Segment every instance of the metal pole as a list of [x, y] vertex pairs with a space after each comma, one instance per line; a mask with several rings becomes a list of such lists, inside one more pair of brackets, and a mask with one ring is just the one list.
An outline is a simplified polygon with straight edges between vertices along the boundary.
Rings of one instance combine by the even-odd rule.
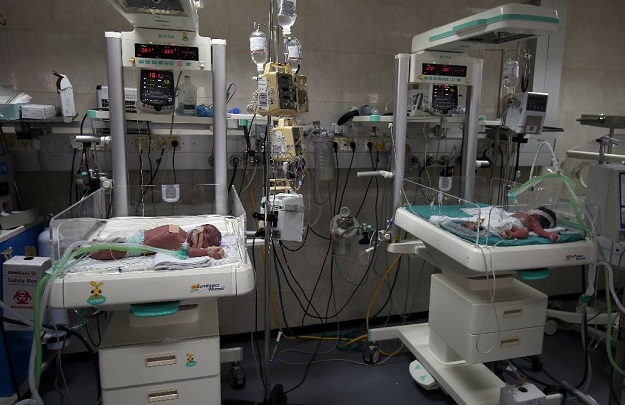
[[476, 58], [473, 72], [472, 85], [467, 87], [467, 109], [465, 119], [464, 137], [462, 155], [462, 170], [461, 174], [465, 180], [462, 189], [461, 197], [469, 201], [473, 201], [474, 197], [478, 134], [479, 126], [479, 111], [482, 81], [483, 59]]
[[[401, 192], [403, 184], [405, 165], [406, 134], [407, 130], [408, 82], [409, 78], [410, 58], [410, 54], [399, 54], [395, 56], [395, 100], [393, 118], [394, 153], [392, 157], [394, 161], [393, 205], [392, 210], [389, 217], [393, 217], [396, 209], [401, 206]], [[399, 232], [393, 224], [392, 234], [393, 240], [399, 236]]]
[[216, 213], [222, 215], [228, 215], [227, 164], [227, 142], [226, 138], [227, 126], [226, 95], [226, 40], [212, 40], [212, 63], [213, 101], [214, 107], [213, 130], [214, 154], [214, 180], [216, 188]]
[[126, 127], [123, 76], [122, 54], [121, 43], [121, 32], [105, 32], [107, 52], [107, 67], [109, 99], [110, 100], [109, 111], [111, 142], [112, 174], [114, 190], [113, 207], [113, 214], [116, 216], [128, 216], [128, 173], [126, 143]]
[[[265, 209], [264, 218], [265, 234], [264, 289], [265, 293], [264, 312], [264, 356], [263, 373], [265, 380], [265, 394], [264, 399], [266, 404], [270, 402], [271, 390], [270, 365], [271, 318], [270, 307], [271, 281], [272, 229], [272, 225], [269, 219], [270, 209], [271, 188], [270, 184], [271, 174], [271, 132], [272, 118], [268, 115], [266, 123], [265, 146], [264, 184], [265, 190]], [[274, 62], [273, 53], [275, 51], [274, 42], [274, 0], [269, 0], [269, 30], [268, 53], [268, 63]]]

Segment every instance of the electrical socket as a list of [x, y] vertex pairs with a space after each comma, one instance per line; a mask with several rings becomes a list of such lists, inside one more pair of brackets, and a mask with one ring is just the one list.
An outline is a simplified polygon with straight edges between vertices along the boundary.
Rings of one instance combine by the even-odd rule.
[[180, 136], [176, 135], [172, 135], [170, 136], [157, 136], [155, 142], [155, 150], [159, 151], [163, 149], [168, 150], [166, 149], [173, 148], [172, 144], [173, 140], [178, 142], [178, 146], [175, 149], [180, 150], [181, 145]]
[[170, 145], [169, 142], [168, 136], [158, 136], [156, 140], [156, 148], [157, 150], [161, 150], [163, 149], [167, 150]]
[[234, 168], [237, 168], [242, 165], [243, 161], [240, 155], [236, 154], [232, 154], [229, 159], [229, 161], [230, 165]]
[[23, 151], [32, 150], [32, 141], [29, 139], [19, 139], [17, 140], [18, 146], [18, 150]]
[[180, 150], [181, 146], [182, 146], [180, 138], [180, 136], [176, 135], [172, 135], [168, 137], [169, 145], [172, 148], [174, 148], [174, 145], [172, 144], [176, 143], [175, 149]]
[[70, 135], [69, 138], [69, 144], [71, 149], [83, 150], [83, 144], [80, 142], [76, 141], [75, 137], [74, 135]]
[[18, 149], [17, 137], [16, 134], [6, 134], [5, 137], [5, 142], [7, 150], [8, 151], [13, 151]]
[[248, 155], [248, 164], [251, 165], [256, 166], [260, 164], [261, 163], [261, 159], [260, 158], [258, 155]]
[[140, 150], [145, 151], [148, 146], [147, 143], [147, 137], [140, 136], [136, 136], [138, 137], [135, 137], [135, 141], [134, 143], [137, 150], [138, 151]]
[[352, 150], [350, 146], [351, 139], [344, 137], [335, 137], [333, 141], [337, 143], [337, 151], [340, 152], [351, 152]]

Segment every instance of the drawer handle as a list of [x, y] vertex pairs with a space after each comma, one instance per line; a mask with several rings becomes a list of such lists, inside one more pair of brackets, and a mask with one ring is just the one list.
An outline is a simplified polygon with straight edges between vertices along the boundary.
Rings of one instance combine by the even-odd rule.
[[512, 309], [504, 310], [503, 314], [503, 318], [508, 318], [519, 317], [523, 315], [523, 309], [521, 308], [514, 308], [516, 309]]
[[175, 354], [168, 354], [166, 355], [160, 355], [146, 358], [146, 366], [149, 367], [164, 366], [169, 365], [173, 365], [177, 363], [176, 356]]
[[166, 390], [157, 392], [149, 393], [148, 396], [148, 402], [153, 403], [151, 402], [156, 402], [169, 400], [173, 400], [178, 399], [178, 390], [176, 389], [168, 389]]
[[509, 338], [501, 340], [500, 345], [501, 348], [511, 347], [514, 346], [518, 346], [520, 343], [520, 339], [518, 338]]

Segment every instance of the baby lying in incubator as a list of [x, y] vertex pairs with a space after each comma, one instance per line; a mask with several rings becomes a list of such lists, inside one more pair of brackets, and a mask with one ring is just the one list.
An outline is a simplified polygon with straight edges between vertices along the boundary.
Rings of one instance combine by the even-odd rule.
[[[224, 249], [220, 247], [222, 236], [219, 230], [214, 225], [206, 224], [192, 230], [187, 233], [177, 225], [162, 225], [151, 229], [138, 231], [127, 239], [123, 240], [116, 240], [112, 242], [123, 242], [142, 245], [169, 250], [185, 250], [188, 257], [195, 257], [208, 256], [215, 259], [223, 259], [225, 256]], [[111, 260], [120, 259], [133, 254], [126, 251], [111, 249], [99, 250], [89, 254], [89, 257], [100, 260]], [[141, 254], [151, 254], [148, 250]]]
[[[490, 218], [480, 220], [480, 227], [486, 227], [491, 231], [506, 239], [527, 239], [530, 233], [533, 232], [539, 236], [555, 242], [559, 241], [559, 234], [544, 230], [556, 227], [556, 217], [553, 211], [545, 207], [539, 207], [525, 212], [516, 212], [505, 217], [500, 218], [495, 216]], [[474, 230], [477, 225], [469, 223], [463, 223], [463, 226]]]

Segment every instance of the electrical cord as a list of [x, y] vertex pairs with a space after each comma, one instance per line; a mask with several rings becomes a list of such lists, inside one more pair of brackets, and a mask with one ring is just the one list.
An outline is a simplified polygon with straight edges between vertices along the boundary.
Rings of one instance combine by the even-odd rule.
[[233, 170], [231, 178], [228, 186], [228, 190], [231, 190], [235, 181], [236, 174], [239, 163], [235, 161], [233, 161]]
[[174, 179], [174, 184], [179, 184], [177, 183], [176, 170], [175, 161], [176, 147], [173, 147], [172, 158], [172, 167]]
[[72, 196], [74, 188], [75, 188], [74, 175], [75, 161], [77, 153], [77, 149], [74, 148], [73, 151], [72, 162], [70, 172], [70, 179], [69, 200], [69, 205], [67, 206], [71, 206], [73, 204], [73, 200]]
[[[71, 335], [80, 341], [90, 356], [94, 369], [96, 378], [97, 390], [97, 398], [101, 398], [101, 394], [100, 377], [98, 362], [97, 357], [95, 353], [85, 338], [81, 334], [71, 327], [67, 325], [63, 324], [57, 324], [53, 325], [49, 324], [44, 324], [43, 327], [48, 329], [52, 329], [56, 328]], [[26, 324], [24, 322], [0, 316], [0, 321], [17, 325], [25, 326]]]
[[349, 178], [353, 163], [355, 155], [355, 144], [352, 140], [352, 144], [354, 144], [354, 148], [352, 150], [352, 154], [346, 176], [343, 189], [341, 195], [338, 206], [339, 208], [342, 207], [343, 198], [348, 184]]

